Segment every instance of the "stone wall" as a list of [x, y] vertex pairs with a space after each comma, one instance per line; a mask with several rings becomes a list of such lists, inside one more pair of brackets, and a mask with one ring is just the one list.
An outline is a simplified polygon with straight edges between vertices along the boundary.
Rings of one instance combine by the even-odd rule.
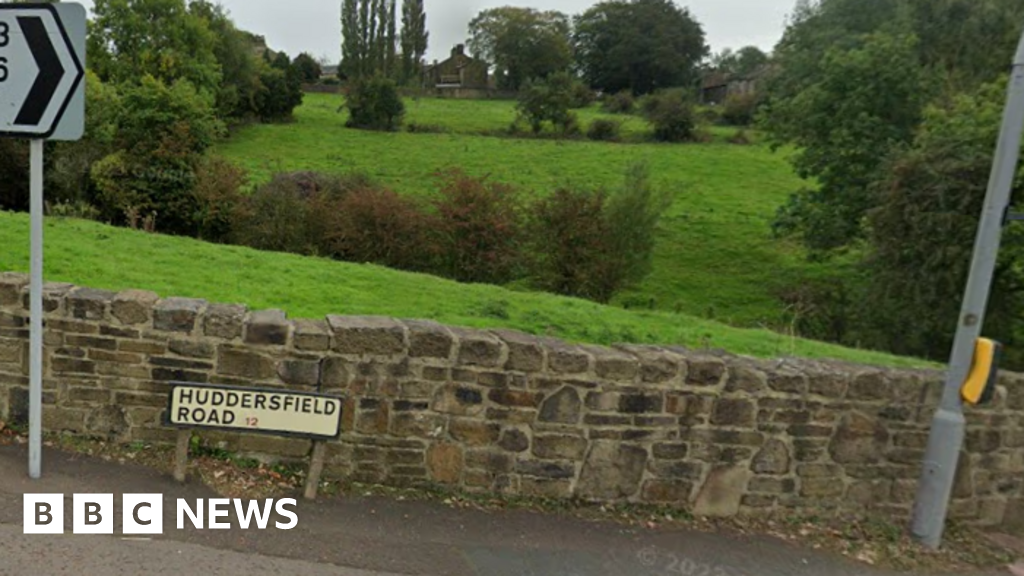
[[[874, 507], [907, 514], [912, 503], [929, 421], [941, 391], [941, 374], [805, 361], [772, 361], [712, 355], [675, 348], [578, 346], [509, 331], [451, 328], [428, 322], [334, 315], [324, 320], [288, 320], [283, 313], [131, 291], [115, 293], [51, 283], [46, 289], [44, 426], [47, 431], [103, 436], [122, 441], [170, 442], [174, 432], [160, 425], [170, 380], [325, 391], [346, 398], [342, 436], [330, 444], [328, 474], [364, 482], [409, 485], [438, 482], [463, 489], [547, 497], [671, 504], [704, 515], [758, 514], [779, 509], [809, 510]], [[994, 405], [970, 411], [968, 436], [952, 512], [955, 518], [990, 525], [1024, 516], [1024, 377], [1006, 374]], [[27, 280], [23, 275], [0, 274], [0, 417], [17, 422], [26, 419], [28, 361]], [[204, 433], [236, 450], [287, 458], [307, 455], [309, 441], [229, 433]]]

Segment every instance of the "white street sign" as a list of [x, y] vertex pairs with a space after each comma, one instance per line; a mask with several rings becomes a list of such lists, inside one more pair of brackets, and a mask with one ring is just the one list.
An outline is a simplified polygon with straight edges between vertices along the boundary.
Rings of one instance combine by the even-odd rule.
[[0, 4], [0, 136], [58, 140], [79, 140], [84, 132], [84, 84], [86, 11], [80, 4]]

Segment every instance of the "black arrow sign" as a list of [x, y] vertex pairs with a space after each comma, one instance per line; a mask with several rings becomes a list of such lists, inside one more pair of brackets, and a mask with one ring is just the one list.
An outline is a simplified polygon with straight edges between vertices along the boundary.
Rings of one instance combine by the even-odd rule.
[[38, 75], [24, 103], [13, 124], [33, 126], [38, 125], [49, 106], [59, 85], [65, 74], [65, 70], [47, 32], [41, 17], [18, 17], [17, 19], [39, 69]]

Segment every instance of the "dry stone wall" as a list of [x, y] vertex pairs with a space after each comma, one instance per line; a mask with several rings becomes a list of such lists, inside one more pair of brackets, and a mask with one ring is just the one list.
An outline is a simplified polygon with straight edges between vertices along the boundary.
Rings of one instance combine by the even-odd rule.
[[[171, 442], [175, 433], [161, 425], [170, 380], [326, 392], [344, 397], [343, 435], [329, 445], [328, 476], [389, 485], [447, 484], [464, 490], [597, 501], [669, 504], [702, 515], [762, 514], [773, 511], [873, 507], [900, 513], [910, 512], [930, 418], [941, 393], [941, 374], [797, 360], [772, 361], [702, 353], [671, 347], [625, 346], [610, 348], [575, 345], [504, 330], [475, 330], [387, 318], [331, 316], [324, 320], [290, 320], [282, 313], [132, 291], [118, 293], [48, 283], [45, 293], [44, 429], [122, 441]], [[1024, 518], [1024, 377], [1006, 374], [994, 404], [970, 411], [966, 446], [951, 515], [965, 521], [992, 525]], [[26, 276], [0, 274], [0, 418], [23, 423], [27, 410], [28, 328]], [[233, 449], [285, 459], [306, 456], [309, 441], [232, 433], [203, 433]]]

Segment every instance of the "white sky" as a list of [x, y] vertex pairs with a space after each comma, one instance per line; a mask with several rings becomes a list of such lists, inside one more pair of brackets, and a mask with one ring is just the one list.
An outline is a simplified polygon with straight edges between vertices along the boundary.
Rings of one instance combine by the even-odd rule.
[[[340, 59], [340, 0], [221, 0], [239, 27], [266, 37], [271, 49], [283, 50], [293, 57], [301, 52], [309, 52], [315, 57], [327, 56], [332, 62]], [[679, 5], [687, 7], [703, 25], [712, 51], [754, 44], [768, 52], [781, 37], [786, 17], [795, 5], [797, 0], [676, 0]], [[570, 15], [577, 14], [595, 4], [598, 0], [426, 0], [427, 23], [430, 33], [428, 60], [446, 58], [453, 45], [466, 40], [468, 22], [483, 9], [507, 5], [559, 10]], [[93, 0], [76, 0], [90, 8]]]

